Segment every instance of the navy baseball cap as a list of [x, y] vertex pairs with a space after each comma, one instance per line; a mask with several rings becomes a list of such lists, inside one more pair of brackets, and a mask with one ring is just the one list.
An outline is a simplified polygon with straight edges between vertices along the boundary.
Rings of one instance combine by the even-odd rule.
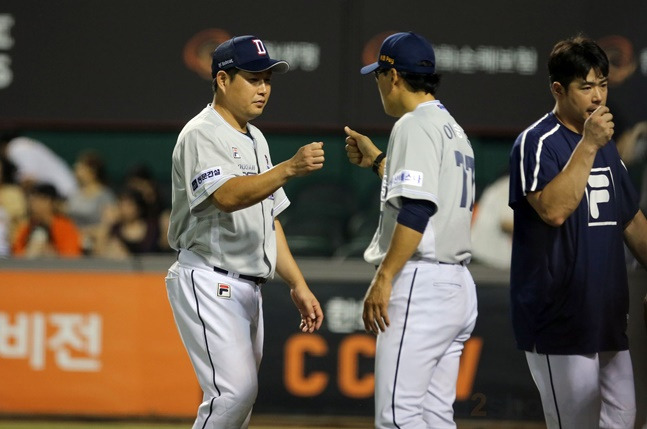
[[214, 79], [219, 70], [227, 70], [233, 68], [250, 72], [261, 72], [272, 68], [276, 73], [284, 73], [288, 71], [289, 65], [286, 61], [271, 59], [265, 45], [260, 38], [250, 35], [245, 35], [232, 38], [219, 45], [214, 51], [212, 55], [212, 76]]
[[400, 32], [387, 37], [382, 44], [379, 52], [378, 61], [366, 66], [361, 69], [361, 74], [368, 74], [380, 68], [387, 69], [395, 68], [400, 71], [422, 74], [431, 74], [435, 73], [435, 54], [432, 46], [428, 41], [418, 34], [411, 32]]

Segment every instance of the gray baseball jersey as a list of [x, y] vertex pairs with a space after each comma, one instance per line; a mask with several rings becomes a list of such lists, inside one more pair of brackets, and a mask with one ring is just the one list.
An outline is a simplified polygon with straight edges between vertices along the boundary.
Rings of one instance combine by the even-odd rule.
[[415, 110], [402, 116], [393, 127], [388, 144], [385, 171], [382, 181], [380, 222], [371, 243], [364, 253], [365, 261], [378, 266], [385, 256], [394, 230], [401, 205], [401, 197], [429, 200], [435, 204], [437, 211], [430, 219], [421, 241], [412, 259], [426, 261], [452, 263], [468, 262], [471, 257], [470, 226], [474, 194], [474, 154], [466, 134], [440, 102], [436, 100], [419, 104]]
[[230, 178], [237, 176], [260, 174], [272, 168], [268, 144], [258, 128], [248, 124], [249, 136], [234, 129], [209, 105], [185, 125], [180, 133], [172, 158], [172, 207], [168, 237], [171, 247], [176, 250], [187, 249], [201, 256], [207, 264], [238, 273], [266, 278], [273, 276], [276, 264], [276, 242], [274, 230], [274, 218], [290, 204], [281, 187], [265, 200], [247, 208], [230, 213], [218, 210], [209, 197]]

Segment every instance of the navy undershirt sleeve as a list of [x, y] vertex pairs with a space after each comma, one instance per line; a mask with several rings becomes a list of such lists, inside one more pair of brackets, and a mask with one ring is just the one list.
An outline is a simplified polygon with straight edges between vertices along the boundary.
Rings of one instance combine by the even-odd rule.
[[432, 202], [427, 200], [409, 199], [411, 198], [402, 197], [402, 207], [399, 212], [397, 219], [398, 223], [422, 233], [423, 233], [428, 223], [429, 219], [436, 211], [436, 205]]

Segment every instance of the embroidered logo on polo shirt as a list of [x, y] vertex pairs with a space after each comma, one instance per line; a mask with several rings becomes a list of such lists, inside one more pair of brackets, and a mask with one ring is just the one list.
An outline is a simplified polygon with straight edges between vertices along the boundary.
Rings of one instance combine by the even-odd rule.
[[235, 159], [239, 159], [241, 158], [241, 154], [239, 153], [238, 148], [234, 147], [232, 147], [233, 157]]
[[589, 177], [586, 190], [586, 194], [589, 210], [589, 226], [604, 226], [617, 225], [617, 221], [615, 215], [616, 199], [613, 175], [609, 167], [602, 168], [593, 168]]

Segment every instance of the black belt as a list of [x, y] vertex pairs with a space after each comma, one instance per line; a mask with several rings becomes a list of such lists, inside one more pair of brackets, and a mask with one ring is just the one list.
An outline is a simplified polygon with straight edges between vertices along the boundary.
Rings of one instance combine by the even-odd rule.
[[450, 262], [446, 262], [438, 261], [439, 264], [446, 265], [458, 265], [465, 266], [467, 265], [466, 261], [462, 261], [455, 263]]
[[258, 285], [263, 284], [267, 282], [266, 278], [247, 275], [234, 273], [218, 267], [214, 266], [214, 271], [221, 273], [234, 278], [238, 278], [249, 281], [253, 282]]

